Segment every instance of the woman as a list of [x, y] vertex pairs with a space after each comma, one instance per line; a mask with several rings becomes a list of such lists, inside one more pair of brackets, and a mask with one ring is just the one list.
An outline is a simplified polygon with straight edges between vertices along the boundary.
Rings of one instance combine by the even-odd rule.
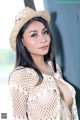
[[73, 87], [68, 83], [63, 80], [61, 70], [58, 64], [56, 64], [55, 58], [55, 54], [52, 37], [49, 27], [50, 19], [50, 14], [46, 11], [36, 11], [28, 7], [25, 7], [16, 17], [15, 24], [12, 31], [10, 35], [10, 43], [11, 47], [15, 52], [16, 50], [16, 61], [15, 68], [12, 72], [9, 79], [10, 92], [12, 100], [13, 116], [13, 120], [78, 120], [78, 116], [75, 99], [75, 91]]

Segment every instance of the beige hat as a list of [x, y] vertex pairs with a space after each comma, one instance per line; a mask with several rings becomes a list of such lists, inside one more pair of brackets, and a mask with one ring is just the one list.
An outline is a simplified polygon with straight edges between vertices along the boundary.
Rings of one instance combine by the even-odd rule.
[[9, 38], [10, 41], [10, 45], [11, 47], [15, 52], [16, 48], [16, 37], [19, 31], [25, 23], [29, 21], [31, 18], [38, 17], [38, 16], [44, 18], [49, 24], [50, 20], [50, 15], [48, 11], [36, 11], [28, 7], [25, 7], [22, 11], [21, 10], [15, 18], [15, 24], [12, 30], [10, 36], [10, 40]]

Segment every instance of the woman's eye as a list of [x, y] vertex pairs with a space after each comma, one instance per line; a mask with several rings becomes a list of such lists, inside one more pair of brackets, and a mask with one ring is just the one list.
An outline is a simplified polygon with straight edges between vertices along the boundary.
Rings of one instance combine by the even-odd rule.
[[49, 31], [47, 30], [42, 33], [44, 34], [49, 34]]
[[32, 34], [31, 37], [36, 37], [38, 35], [36, 34]]

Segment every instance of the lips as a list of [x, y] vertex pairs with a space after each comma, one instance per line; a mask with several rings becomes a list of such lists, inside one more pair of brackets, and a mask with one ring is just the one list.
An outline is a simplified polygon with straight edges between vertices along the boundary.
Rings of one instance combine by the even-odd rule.
[[48, 48], [48, 44], [47, 46], [43, 46], [39, 48], [39, 49], [43, 51], [43, 50], [47, 50]]
[[44, 46], [43, 46], [38, 49], [43, 49], [48, 47], [48, 45]]

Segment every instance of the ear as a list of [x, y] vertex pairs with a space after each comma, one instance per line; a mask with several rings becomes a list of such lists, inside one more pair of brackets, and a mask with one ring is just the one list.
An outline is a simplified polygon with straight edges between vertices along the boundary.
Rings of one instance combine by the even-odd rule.
[[25, 47], [25, 42], [23, 38], [22, 41], [22, 42]]

